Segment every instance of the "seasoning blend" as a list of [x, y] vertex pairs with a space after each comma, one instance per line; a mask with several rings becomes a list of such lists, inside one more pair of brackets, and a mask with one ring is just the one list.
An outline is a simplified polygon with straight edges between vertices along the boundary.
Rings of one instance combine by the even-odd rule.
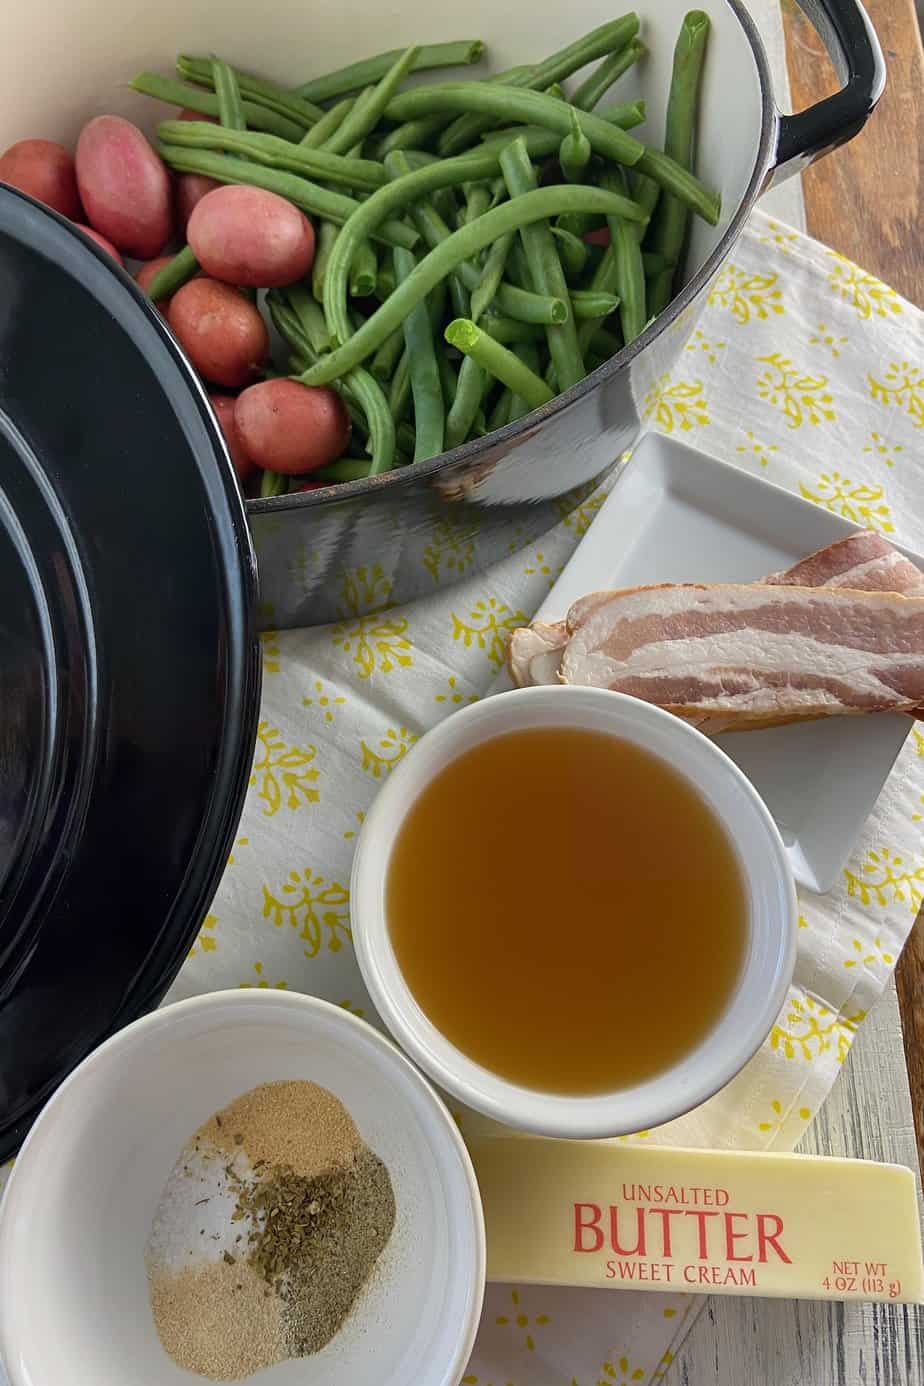
[[325, 1346], [340, 1330], [390, 1237], [395, 1219], [395, 1200], [387, 1167], [363, 1141], [346, 1108], [328, 1090], [304, 1080], [267, 1083], [243, 1094], [204, 1123], [181, 1153], [163, 1191], [145, 1254], [153, 1316], [162, 1345], [178, 1366], [215, 1380], [236, 1380], [286, 1358], [310, 1355]]

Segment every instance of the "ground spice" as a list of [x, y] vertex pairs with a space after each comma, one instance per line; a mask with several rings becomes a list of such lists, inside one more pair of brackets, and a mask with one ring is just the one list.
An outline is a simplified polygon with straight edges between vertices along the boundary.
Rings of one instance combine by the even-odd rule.
[[261, 1085], [236, 1099], [201, 1126], [179, 1156], [165, 1187], [146, 1251], [153, 1314], [162, 1345], [179, 1366], [217, 1380], [236, 1380], [284, 1358], [309, 1355], [324, 1346], [341, 1328], [391, 1235], [396, 1211], [390, 1176], [383, 1162], [364, 1144], [349, 1113], [332, 1093], [311, 1082], [292, 1080]]

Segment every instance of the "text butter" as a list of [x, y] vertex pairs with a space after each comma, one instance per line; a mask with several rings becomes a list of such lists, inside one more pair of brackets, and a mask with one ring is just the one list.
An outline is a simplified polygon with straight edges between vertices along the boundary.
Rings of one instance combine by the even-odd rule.
[[855, 1160], [787, 1154], [691, 1150], [513, 1137], [488, 1137], [471, 1145], [487, 1222], [488, 1280], [802, 1298], [921, 1301], [923, 1284], [918, 1207], [913, 1173], [905, 1167]]

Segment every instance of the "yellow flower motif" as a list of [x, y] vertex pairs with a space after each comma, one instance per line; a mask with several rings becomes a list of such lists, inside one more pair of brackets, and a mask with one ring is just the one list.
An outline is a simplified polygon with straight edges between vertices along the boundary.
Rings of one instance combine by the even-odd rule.
[[606, 494], [602, 491], [595, 494], [589, 494], [574, 506], [565, 498], [560, 498], [554, 502], [565, 527], [579, 537], [586, 533], [596, 514], [606, 500]]
[[325, 686], [321, 680], [315, 680], [313, 685], [315, 690], [316, 697], [304, 697], [301, 704], [306, 707], [316, 707], [326, 723], [331, 724], [334, 719], [336, 707], [345, 705], [347, 699], [341, 695], [334, 696], [329, 693], [325, 692]]
[[800, 481], [800, 492], [803, 498], [813, 501], [832, 513], [846, 518], [867, 528], [873, 528], [885, 533], [891, 533], [894, 529], [890, 516], [890, 509], [883, 499], [883, 486], [876, 484], [857, 483], [835, 471], [821, 474], [814, 489]]
[[244, 989], [254, 988], [263, 989], [278, 989], [283, 990], [287, 989], [287, 982], [283, 980], [271, 983], [263, 977], [263, 966], [262, 962], [256, 961], [253, 968], [258, 980], [254, 982], [248, 981], [239, 983], [239, 988]]
[[[602, 1364], [596, 1386], [612, 1386], [613, 1381], [621, 1383], [643, 1380], [646, 1374], [641, 1367], [633, 1367], [627, 1355], [621, 1355], [616, 1362], [606, 1361]], [[572, 1378], [572, 1386], [578, 1386], [576, 1378]]]
[[871, 374], [867, 376], [872, 399], [885, 405], [901, 407], [918, 429], [924, 427], [924, 372], [907, 361], [889, 363], [881, 380]]
[[752, 455], [760, 462], [761, 466], [767, 466], [773, 454], [778, 451], [777, 445], [766, 444], [757, 438], [752, 431], [747, 430], [745, 436], [748, 441], [736, 446], [736, 452]]
[[474, 645], [485, 652], [490, 663], [499, 668], [505, 659], [507, 634], [518, 627], [528, 623], [528, 618], [519, 610], [514, 612], [506, 605], [493, 598], [478, 600], [466, 621], [452, 611], [452, 637], [454, 641], [462, 640], [465, 648], [470, 648]]
[[315, 577], [319, 576], [321, 557], [319, 550], [308, 551], [303, 543], [299, 543], [287, 566], [289, 577], [298, 590], [306, 593]]
[[[912, 813], [912, 821], [916, 822], [921, 821], [924, 816], [918, 812]], [[924, 807], [924, 793], [919, 798], [919, 803]], [[921, 749], [921, 745], [919, 742], [917, 754], [924, 754], [924, 753]], [[915, 732], [916, 737], [920, 738], [920, 733]]]
[[849, 339], [845, 336], [835, 336], [831, 330], [823, 323], [817, 326], [816, 333], [809, 337], [809, 344], [827, 347], [831, 352], [833, 358], [839, 357], [841, 348]]
[[918, 756], [924, 757], [924, 734], [917, 727], [913, 727], [913, 735], [915, 744], [916, 752]]
[[412, 667], [413, 663], [412, 645], [406, 638], [408, 623], [405, 618], [391, 617], [384, 611], [336, 624], [332, 629], [331, 638], [334, 645], [351, 656], [361, 678], [370, 678], [376, 670], [387, 675], [398, 668]]
[[365, 740], [361, 740], [360, 744], [362, 752], [362, 769], [377, 779], [388, 774], [403, 757], [418, 738], [404, 726], [397, 729], [389, 728], [378, 744], [378, 751], [369, 746]]
[[554, 568], [541, 550], [537, 550], [524, 569], [524, 576], [530, 577], [537, 575], [544, 575], [548, 580], [550, 590], [562, 569], [561, 563]]
[[479, 695], [474, 693], [464, 694], [459, 687], [459, 681], [456, 676], [449, 676], [447, 680], [447, 692], [434, 695], [434, 700], [440, 704], [450, 703], [457, 706], [464, 703], [471, 704], [479, 701]]
[[893, 903], [902, 903], [916, 914], [924, 899], [924, 864], [910, 867], [901, 856], [895, 855], [886, 848], [868, 851], [859, 875], [845, 867], [844, 873], [848, 888], [848, 895], [859, 900], [864, 907], [873, 904], [883, 908]]
[[[550, 1321], [549, 1315], [543, 1314], [531, 1318], [520, 1308], [520, 1295], [518, 1289], [512, 1289], [511, 1294], [511, 1300], [513, 1308], [516, 1312], [511, 1316], [503, 1315], [496, 1317], [495, 1322], [499, 1327], [508, 1325], [525, 1330], [539, 1326], [540, 1327], [547, 1325]], [[529, 1351], [535, 1351], [535, 1340], [528, 1330], [525, 1335], [525, 1345]]]
[[281, 666], [280, 662], [281, 650], [278, 641], [278, 631], [272, 630], [261, 631], [259, 638], [261, 643], [263, 674], [279, 673]]
[[694, 331], [690, 340], [686, 345], [684, 349], [689, 352], [701, 351], [709, 362], [714, 364], [718, 358], [716, 353], [727, 348], [727, 342], [723, 340], [711, 342], [707, 339], [701, 329], [697, 328]]
[[744, 270], [730, 263], [725, 266], [715, 282], [708, 296], [709, 305], [729, 310], [735, 322], [740, 325], [745, 325], [752, 319], [765, 320], [772, 314], [780, 315], [784, 313], [781, 290], [777, 287], [778, 275], [774, 274], [765, 275]]
[[[784, 1110], [782, 1103], [777, 1099], [773, 1099], [770, 1105], [774, 1115], [773, 1119], [758, 1123], [758, 1129], [762, 1132], [769, 1132], [779, 1128], [787, 1114]], [[801, 1120], [808, 1121], [811, 1116], [811, 1110], [804, 1106], [798, 1109], [798, 1115]]]
[[344, 940], [351, 941], [349, 921], [349, 890], [336, 881], [325, 883], [324, 877], [306, 868], [302, 872], [291, 870], [278, 896], [263, 885], [263, 917], [271, 920], [276, 928], [286, 923], [298, 930], [300, 938], [308, 945], [304, 951], [306, 957], [314, 958], [325, 944], [330, 953], [340, 951]]
[[259, 783], [258, 797], [264, 802], [263, 816], [274, 816], [283, 805], [290, 810], [296, 810], [304, 804], [317, 803], [321, 793], [314, 787], [320, 773], [312, 764], [316, 756], [316, 747], [312, 745], [301, 747], [287, 745], [279, 731], [266, 720], [261, 720], [258, 726], [256, 752], [250, 782], [251, 787]]
[[662, 1316], [669, 1319], [675, 1317], [677, 1310], [671, 1307], [667, 1307], [662, 1310]]
[[864, 321], [874, 316], [884, 318], [901, 313], [901, 305], [897, 293], [873, 276], [862, 270], [847, 258], [830, 249], [827, 254], [836, 262], [828, 275], [828, 284], [832, 290], [855, 309], [859, 318]]
[[663, 1379], [667, 1373], [667, 1369], [674, 1360], [674, 1354], [670, 1351], [666, 1351], [660, 1360], [659, 1365], [652, 1375], [652, 1380], [656, 1380]]
[[644, 1129], [634, 1133], [630, 1133], [616, 1137], [616, 1139], [623, 1142], [635, 1141], [648, 1138], [651, 1134], [649, 1129]]
[[[466, 1374], [461, 1380], [461, 1386], [492, 1386], [492, 1382], [486, 1381], [482, 1382], [480, 1378], [476, 1375], [470, 1374]], [[513, 1382], [509, 1380], [503, 1386], [514, 1386]]]
[[702, 383], [698, 381], [681, 381], [671, 384], [669, 374], [664, 374], [649, 390], [645, 398], [644, 414], [645, 418], [653, 418], [658, 427], [666, 434], [673, 433], [675, 429], [686, 431], [709, 423], [708, 405], [702, 393]]
[[[362, 826], [365, 818], [365, 811], [358, 811], [354, 814], [359, 830]], [[353, 840], [357, 835], [357, 829], [349, 829], [343, 833], [344, 840]]]
[[390, 580], [385, 574], [379, 563], [368, 567], [364, 565], [344, 573], [340, 585], [340, 602], [344, 616], [355, 616], [383, 610], [391, 594], [392, 584]]
[[773, 245], [782, 253], [786, 255], [792, 255], [791, 245], [798, 240], [797, 234], [773, 220], [769, 220], [767, 224], [767, 232], [758, 236], [758, 240], [762, 243]]
[[870, 436], [870, 443], [863, 448], [863, 453], [872, 455], [883, 461], [887, 467], [892, 468], [897, 455], [905, 451], [901, 444], [892, 444], [887, 441], [876, 431], [871, 431]]
[[337, 1003], [342, 1009], [359, 1018], [364, 1018], [365, 1013], [363, 1009], [352, 1004], [350, 1000], [346, 999]]
[[[245, 837], [240, 837], [235, 840], [235, 847], [243, 847], [249, 845], [249, 838]], [[234, 852], [229, 854], [228, 865], [230, 866], [235, 864], [235, 857]]]
[[436, 582], [441, 575], [461, 576], [473, 565], [475, 557], [475, 546], [470, 523], [465, 523], [458, 517], [439, 519], [430, 532], [430, 539], [423, 552], [421, 562]]
[[769, 368], [757, 378], [757, 388], [759, 396], [780, 410], [786, 418], [788, 427], [795, 429], [806, 423], [815, 425], [836, 419], [832, 396], [827, 389], [828, 377], [820, 374], [814, 375], [800, 371], [789, 358], [777, 352], [755, 358], [758, 363], [766, 364]]
[[876, 935], [871, 951], [866, 951], [861, 940], [855, 937], [852, 946], [856, 956], [848, 958], [844, 963], [845, 968], [851, 968], [860, 965], [880, 964], [891, 965], [895, 962], [893, 955], [883, 950], [880, 936]]
[[805, 929], [809, 928], [809, 923], [808, 919], [804, 915], [800, 913], [798, 917], [798, 928], [801, 929], [805, 928]]
[[214, 934], [219, 918], [213, 913], [208, 913], [202, 925], [196, 940], [190, 949], [188, 956], [191, 958], [200, 953], [215, 951], [219, 945]]
[[790, 998], [784, 1013], [773, 1026], [770, 1037], [771, 1047], [787, 1059], [801, 1058], [809, 1062], [834, 1047], [837, 1061], [843, 1062], [855, 1035], [857, 1027], [867, 1013], [860, 1009], [850, 1015], [836, 1014], [810, 996]]

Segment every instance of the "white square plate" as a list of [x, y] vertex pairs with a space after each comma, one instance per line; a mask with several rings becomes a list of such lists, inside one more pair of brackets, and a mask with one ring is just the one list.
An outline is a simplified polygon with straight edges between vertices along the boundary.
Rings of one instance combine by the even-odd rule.
[[[661, 582], [750, 582], [788, 566], [813, 551], [856, 531], [858, 527], [780, 488], [660, 435], [649, 434], [640, 444], [536, 617], [550, 621], [563, 617], [572, 601], [591, 591]], [[875, 714], [861, 718], [844, 717], [753, 732], [728, 734], [716, 739], [757, 788], [779, 826], [797, 881], [820, 893], [833, 886], [885, 782], [912, 723], [902, 714]], [[902, 549], [920, 567], [924, 559]]]

